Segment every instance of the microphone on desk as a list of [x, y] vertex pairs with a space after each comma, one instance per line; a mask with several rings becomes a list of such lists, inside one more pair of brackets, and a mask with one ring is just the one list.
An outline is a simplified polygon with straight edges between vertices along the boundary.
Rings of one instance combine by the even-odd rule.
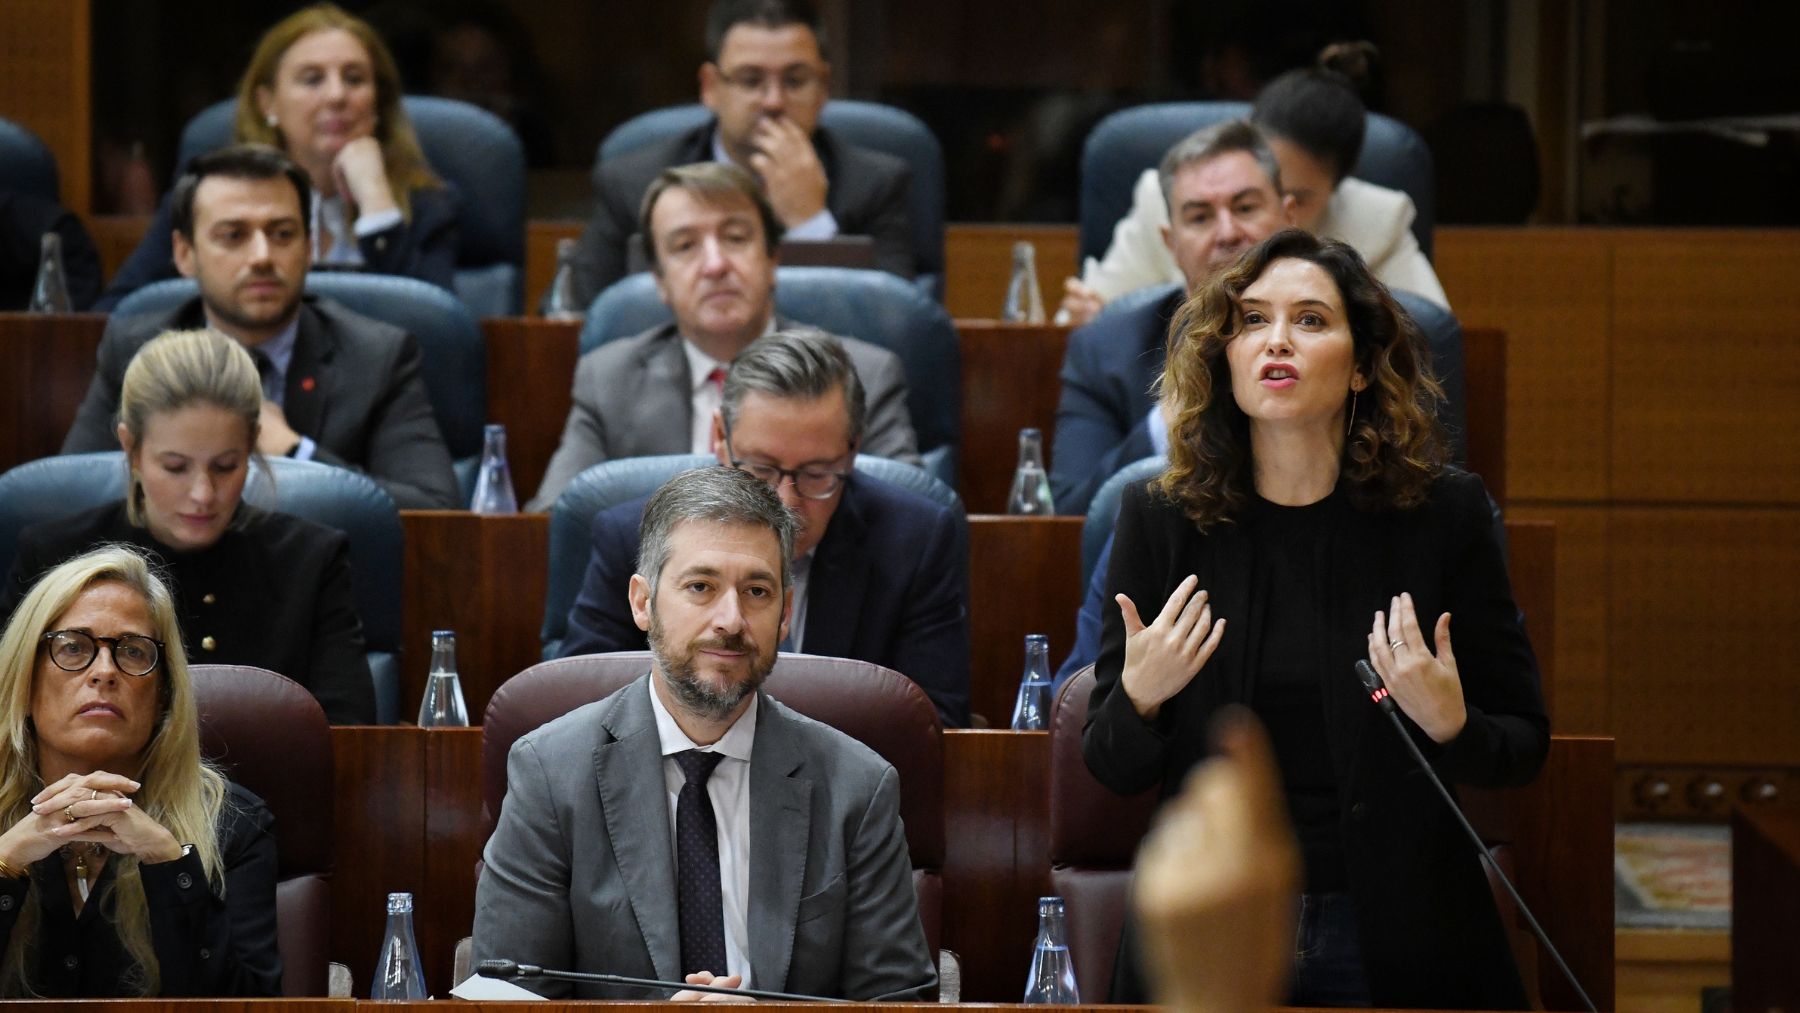
[[1424, 771], [1475, 846], [1478, 853], [1504, 887], [1526, 920], [1533, 935], [1542, 944], [1589, 1011], [1594, 1011], [1596, 1007], [1512, 883], [1494, 859], [1445, 786], [1399, 719], [1397, 705], [1381, 677], [1365, 659], [1355, 662], [1355, 670], [1365, 690], [1387, 717], [1419, 767]]
[[505, 980], [536, 978], [674, 991], [687, 990], [744, 996], [775, 1001], [796, 1002], [848, 1002], [843, 999], [754, 989], [721, 987], [599, 973], [546, 969], [538, 965], [519, 963], [504, 959], [488, 959], [480, 962], [475, 972], [481, 976]]

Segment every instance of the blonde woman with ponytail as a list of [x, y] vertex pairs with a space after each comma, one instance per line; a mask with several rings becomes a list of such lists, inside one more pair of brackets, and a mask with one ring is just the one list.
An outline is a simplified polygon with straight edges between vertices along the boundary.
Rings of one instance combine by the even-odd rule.
[[25, 596], [0, 641], [0, 900], [0, 997], [256, 996], [277, 994], [282, 974], [274, 927], [276, 850], [270, 814], [259, 799], [225, 779], [200, 757], [197, 710], [171, 594], [141, 555], [124, 546], [107, 546], [69, 560], [45, 574]]

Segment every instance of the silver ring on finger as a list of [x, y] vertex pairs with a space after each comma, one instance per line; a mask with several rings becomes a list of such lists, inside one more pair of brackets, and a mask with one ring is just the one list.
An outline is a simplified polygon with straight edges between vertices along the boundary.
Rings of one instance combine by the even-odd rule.
[[1390, 650], [1397, 650], [1405, 646], [1405, 642], [1401, 640], [1391, 640], [1389, 643]]
[[97, 800], [100, 794], [97, 788], [95, 789], [91, 789], [92, 793], [90, 797], [90, 801]]

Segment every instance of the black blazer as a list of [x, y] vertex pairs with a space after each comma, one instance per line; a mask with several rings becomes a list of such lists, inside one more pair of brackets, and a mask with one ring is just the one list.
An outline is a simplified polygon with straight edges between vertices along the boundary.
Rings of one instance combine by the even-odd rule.
[[[459, 249], [458, 216], [462, 197], [453, 185], [411, 191], [411, 218], [358, 240], [364, 264], [355, 270], [412, 277], [454, 292], [454, 275]], [[111, 311], [125, 296], [154, 282], [180, 277], [173, 260], [170, 196], [164, 197], [142, 240], [95, 303], [94, 311]]]
[[[808, 608], [801, 647], [806, 654], [851, 658], [887, 667], [912, 679], [931, 697], [946, 725], [965, 728], [969, 723], [969, 639], [966, 562], [958, 543], [955, 519], [948, 507], [863, 474], [853, 475], [815, 553], [807, 591]], [[640, 524], [648, 496], [597, 512], [593, 522], [593, 546], [582, 588], [570, 612], [562, 656], [648, 649], [647, 637], [634, 623], [627, 598], [628, 581], [636, 569]]]
[[[604, 289], [627, 274], [627, 245], [638, 232], [641, 198], [658, 174], [668, 168], [713, 160], [712, 140], [715, 121], [710, 119], [701, 126], [599, 164], [594, 172], [595, 208], [577, 246], [573, 261], [574, 296], [578, 305], [587, 306]], [[903, 160], [885, 153], [852, 145], [823, 127], [814, 131], [814, 145], [828, 180], [827, 206], [843, 235], [867, 235], [873, 239], [876, 267], [909, 279], [917, 272], [908, 213], [911, 169]]]
[[[422, 373], [423, 355], [416, 339], [397, 327], [362, 316], [335, 302], [308, 295], [301, 302], [296, 340], [286, 377], [284, 409], [290, 427], [316, 441], [315, 461], [365, 472], [389, 492], [401, 509], [458, 509], [464, 506], [450, 456], [431, 406]], [[110, 318], [97, 353], [96, 372], [61, 451], [66, 454], [120, 449], [115, 429], [124, 372], [139, 348], [164, 330], [206, 327], [201, 297], [196, 296], [170, 314]]]
[[122, 500], [72, 516], [32, 525], [20, 532], [18, 553], [6, 589], [5, 613], [10, 614], [42, 572], [107, 541], [128, 543], [155, 555], [171, 580], [189, 663], [245, 664], [269, 669], [302, 684], [316, 697], [333, 724], [372, 724], [375, 720], [374, 691], [353, 594], [347, 537], [342, 532], [288, 515], [242, 506], [237, 524], [209, 549], [183, 553], [171, 550], [128, 521]]
[[[1533, 779], [1548, 753], [1549, 733], [1534, 655], [1519, 622], [1485, 489], [1475, 476], [1451, 471], [1436, 482], [1426, 503], [1408, 511], [1372, 512], [1355, 507], [1342, 485], [1332, 496], [1329, 587], [1336, 589], [1326, 643], [1332, 666], [1320, 675], [1330, 756], [1337, 775], [1342, 839], [1367, 976], [1377, 1007], [1526, 1008], [1525, 996], [1479, 859], [1449, 812], [1358, 683], [1352, 664], [1366, 655], [1366, 638], [1374, 613], [1403, 591], [1412, 593], [1427, 637], [1442, 612], [1451, 611], [1453, 646], [1468, 708], [1467, 726], [1458, 738], [1440, 747], [1405, 722], [1444, 780], [1482, 786], [1517, 786]], [[1154, 615], [1185, 576], [1198, 573], [1216, 617], [1228, 619], [1225, 636], [1208, 665], [1149, 722], [1141, 719], [1120, 687], [1125, 632], [1117, 608], [1107, 608], [1083, 751], [1089, 768], [1103, 784], [1124, 795], [1159, 785], [1165, 798], [1178, 790], [1187, 771], [1205, 757], [1207, 722], [1223, 704], [1248, 702], [1254, 694], [1263, 637], [1259, 617], [1264, 605], [1251, 594], [1252, 544], [1239, 523], [1217, 523], [1203, 534], [1169, 499], [1138, 484], [1124, 492], [1106, 594], [1126, 593], [1144, 616]]]

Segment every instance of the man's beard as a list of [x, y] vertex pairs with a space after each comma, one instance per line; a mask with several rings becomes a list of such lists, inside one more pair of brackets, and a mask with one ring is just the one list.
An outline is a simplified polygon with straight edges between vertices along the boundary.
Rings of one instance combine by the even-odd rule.
[[668, 649], [652, 604], [652, 621], [648, 641], [665, 683], [685, 709], [702, 718], [713, 720], [725, 719], [752, 693], [762, 685], [775, 663], [774, 652], [764, 654], [758, 650], [752, 657], [749, 678], [718, 688], [698, 677], [695, 656], [703, 649], [751, 652], [751, 642], [741, 633], [722, 638], [708, 638], [690, 642], [685, 653], [677, 657]]

